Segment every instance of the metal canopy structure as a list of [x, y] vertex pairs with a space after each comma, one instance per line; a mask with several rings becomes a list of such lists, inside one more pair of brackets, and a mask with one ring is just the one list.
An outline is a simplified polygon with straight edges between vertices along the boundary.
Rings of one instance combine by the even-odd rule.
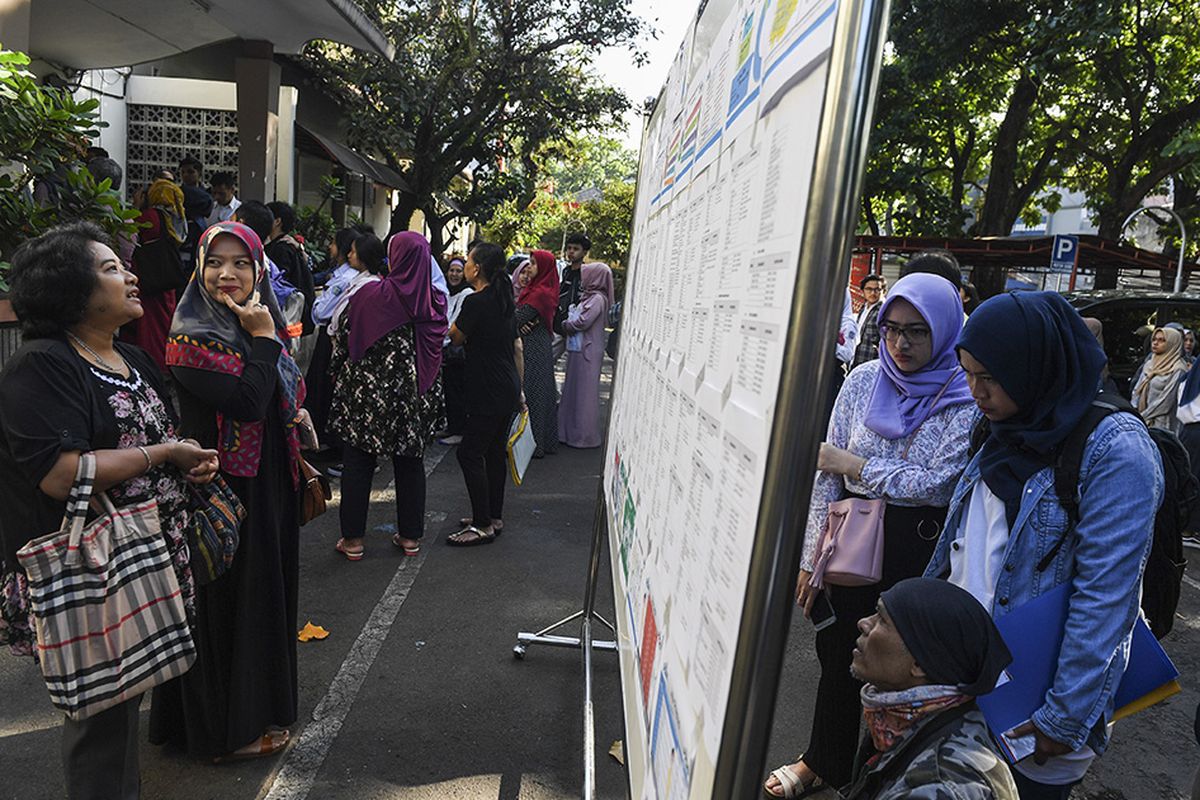
[[158, 60], [231, 39], [268, 40], [278, 53], [298, 53], [309, 40], [325, 39], [393, 58], [396, 49], [351, 0], [154, 0], [36, 0], [30, 7], [29, 53], [56, 65], [82, 70], [124, 66]]
[[403, 191], [410, 191], [409, 186], [397, 172], [387, 165], [358, 153], [348, 147], [321, 135], [297, 123], [296, 127], [298, 144], [302, 150], [324, 156], [348, 170], [361, 175], [381, 185]]
[[[1054, 237], [967, 238], [860, 236], [855, 238], [854, 251], [874, 254], [876, 266], [884, 254], [909, 255], [928, 250], [945, 250], [954, 254], [965, 267], [991, 266], [1018, 269], [1045, 269], [1049, 265]], [[1093, 235], [1079, 234], [1080, 251], [1078, 264], [1081, 269], [1112, 268], [1156, 270], [1173, 273], [1177, 265], [1177, 256], [1152, 252]], [[1185, 264], [1185, 272], [1200, 270], [1200, 263]]]

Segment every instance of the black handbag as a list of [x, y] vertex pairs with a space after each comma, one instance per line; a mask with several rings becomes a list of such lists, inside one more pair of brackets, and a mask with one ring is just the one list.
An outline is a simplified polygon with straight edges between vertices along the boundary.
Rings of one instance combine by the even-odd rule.
[[164, 228], [171, 223], [160, 217], [161, 227], [164, 233], [157, 239], [147, 243], [139, 243], [135, 248], [132, 256], [133, 270], [138, 277], [140, 292], [149, 295], [180, 289], [187, 285], [190, 275], [184, 265], [178, 247]]

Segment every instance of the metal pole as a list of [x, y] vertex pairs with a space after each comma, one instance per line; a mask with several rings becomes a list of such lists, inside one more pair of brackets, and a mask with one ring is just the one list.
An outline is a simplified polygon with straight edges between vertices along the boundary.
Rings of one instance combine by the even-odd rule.
[[596, 768], [595, 751], [594, 708], [593, 702], [592, 627], [603, 546], [607, 525], [603, 483], [601, 479], [595, 511], [593, 534], [586, 582], [581, 635], [584, 670], [584, 800], [593, 800], [595, 792], [595, 772]]
[[1181, 234], [1181, 241], [1173, 292], [1178, 293], [1182, 291], [1182, 286], [1187, 239], [1186, 228], [1182, 219], [1173, 208], [1163, 205], [1141, 206], [1127, 216], [1121, 227], [1122, 234], [1132, 219], [1140, 213], [1156, 210], [1164, 211], [1171, 215], [1180, 228]]
[[794, 590], [818, 447], [824, 437], [828, 388], [833, 368], [831, 357], [848, 278], [850, 242], [857, 222], [863, 172], [890, 4], [888, 0], [840, 0], [810, 191], [779, 389], [728, 703], [714, 779], [713, 798], [748, 798], [759, 794], [794, 601]]

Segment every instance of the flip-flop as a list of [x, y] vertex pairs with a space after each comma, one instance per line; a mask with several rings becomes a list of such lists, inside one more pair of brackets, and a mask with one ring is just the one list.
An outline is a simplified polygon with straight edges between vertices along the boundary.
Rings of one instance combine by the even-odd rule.
[[[504, 530], [504, 525], [502, 520], [498, 526], [494, 521], [493, 524], [493, 531], [495, 536], [499, 536]], [[465, 527], [474, 525], [473, 524], [474, 517], [465, 517], [460, 519], [460, 525]]]
[[420, 544], [413, 546], [406, 546], [402, 544], [400, 535], [398, 533], [392, 535], [391, 540], [394, 546], [403, 550], [405, 556], [412, 557], [418, 556], [420, 553]]
[[345, 556], [345, 558], [351, 561], [358, 561], [362, 559], [364, 555], [364, 550], [360, 549], [356, 551], [347, 549], [343, 538], [339, 538], [335, 546], [336, 550]]
[[[461, 530], [454, 533], [447, 537], [447, 544], [451, 546], [464, 547], [474, 546], [492, 543], [496, 537], [496, 532], [487, 533], [472, 525], [468, 525]], [[451, 537], [462, 535], [466, 533], [475, 533], [475, 538], [466, 541], [458, 540]]]
[[255, 742], [251, 743], [249, 750], [242, 749], [213, 759], [214, 763], [221, 763], [251, 759], [274, 755], [286, 747], [290, 739], [290, 734], [287, 729], [268, 730]]

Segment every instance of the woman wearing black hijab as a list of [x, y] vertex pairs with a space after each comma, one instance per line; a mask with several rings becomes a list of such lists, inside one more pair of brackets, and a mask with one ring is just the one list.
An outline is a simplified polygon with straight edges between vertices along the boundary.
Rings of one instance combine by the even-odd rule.
[[1128, 641], [1138, 614], [1141, 576], [1163, 492], [1163, 471], [1158, 451], [1140, 418], [1122, 411], [1103, 417], [1086, 438], [1077, 489], [1077, 520], [1073, 525], [1055, 489], [1055, 464], [1066, 440], [1080, 425], [1097, 397], [1105, 355], [1081, 317], [1060, 295], [1052, 292], [1000, 294], [981, 305], [968, 320], [957, 348], [974, 400], [990, 423], [990, 433], [956, 486], [943, 532], [925, 575], [944, 576], [973, 594], [996, 619], [1064, 583], [1071, 587], [1070, 603], [1055, 680], [1042, 705], [1016, 733], [1036, 736], [1035, 755], [1016, 764], [1013, 774], [1023, 798], [1066, 798], [1107, 744], [1115, 691], [1126, 665]]

